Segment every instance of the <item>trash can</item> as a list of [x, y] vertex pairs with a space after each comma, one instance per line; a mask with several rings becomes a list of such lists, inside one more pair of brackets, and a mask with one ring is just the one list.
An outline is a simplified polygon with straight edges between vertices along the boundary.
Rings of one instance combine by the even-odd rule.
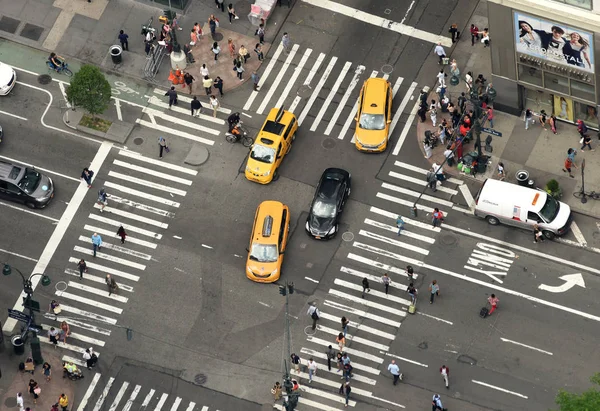
[[113, 45], [110, 47], [110, 51], [112, 62], [115, 64], [120, 64], [122, 61], [122, 47], [118, 45]]
[[14, 348], [14, 352], [16, 355], [20, 355], [24, 354], [25, 350], [25, 346], [23, 341], [20, 335], [15, 335], [11, 337], [11, 344], [12, 344]]
[[528, 171], [524, 170], [520, 170], [516, 172], [516, 178], [519, 185], [532, 188], [534, 185], [534, 181], [529, 179], [529, 175]]

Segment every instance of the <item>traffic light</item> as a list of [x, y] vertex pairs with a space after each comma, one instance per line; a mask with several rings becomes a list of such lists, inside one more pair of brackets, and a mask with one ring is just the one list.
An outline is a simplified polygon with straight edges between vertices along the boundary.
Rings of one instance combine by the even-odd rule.
[[289, 294], [293, 294], [294, 292], [294, 284], [293, 282], [288, 284], [288, 288]]
[[287, 290], [285, 286], [281, 285], [279, 287], [279, 292], [282, 296], [286, 296], [287, 294]]

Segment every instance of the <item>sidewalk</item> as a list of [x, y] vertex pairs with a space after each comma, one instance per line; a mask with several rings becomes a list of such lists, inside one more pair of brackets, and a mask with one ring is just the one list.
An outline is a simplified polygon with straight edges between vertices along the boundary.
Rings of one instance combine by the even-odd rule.
[[[475, 179], [482, 182], [487, 178], [496, 178], [497, 162], [503, 162], [506, 172], [506, 181], [516, 183], [515, 173], [519, 170], [526, 169], [537, 187], [543, 188], [550, 179], [556, 179], [563, 192], [562, 201], [566, 203], [576, 212], [594, 217], [600, 217], [600, 202], [590, 199], [585, 205], [572, 195], [581, 189], [581, 168], [574, 170], [575, 178], [571, 178], [562, 170], [567, 151], [571, 147], [577, 149], [576, 165], [581, 166], [582, 159], [586, 159], [585, 187], [587, 191], [600, 191], [600, 151], [590, 152], [580, 150], [579, 137], [576, 126], [568, 123], [558, 122], [557, 128], [558, 134], [554, 135], [548, 126], [547, 132], [537, 123], [525, 130], [523, 118], [504, 113], [494, 110], [494, 130], [503, 133], [501, 137], [493, 136], [492, 146], [491, 161], [485, 173], [477, 175]], [[450, 75], [448, 66], [447, 92], [452, 102], [456, 102], [461, 93], [466, 91], [464, 79], [466, 73], [471, 71], [475, 79], [479, 73], [491, 81], [491, 67], [490, 50], [478, 42], [472, 47], [469, 30], [470, 24], [474, 23], [481, 29], [487, 26], [487, 3], [480, 2], [467, 26], [462, 28], [462, 37], [452, 50], [445, 50], [450, 58], [456, 58], [460, 72], [460, 83], [456, 86], [450, 86], [449, 81]], [[426, 122], [422, 123], [417, 118], [417, 139], [424, 154], [423, 143], [425, 131], [434, 129], [428, 114]], [[438, 144], [428, 162], [440, 164], [444, 161], [445, 146]], [[455, 176], [460, 174], [456, 167], [449, 167], [445, 165], [444, 169], [447, 173]], [[430, 84], [432, 91], [428, 100], [436, 99], [434, 78]], [[593, 131], [589, 131], [593, 135], [592, 146], [595, 150], [600, 144]], [[464, 146], [463, 154], [474, 150], [472, 142]], [[437, 113], [438, 124], [445, 118], [449, 117], [447, 113]], [[482, 143], [486, 138], [488, 133], [481, 132]]]

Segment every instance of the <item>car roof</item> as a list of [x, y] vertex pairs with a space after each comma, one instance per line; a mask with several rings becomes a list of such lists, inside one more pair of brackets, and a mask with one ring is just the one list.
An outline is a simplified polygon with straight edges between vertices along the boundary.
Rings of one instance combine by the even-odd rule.
[[479, 191], [478, 199], [486, 199], [490, 198], [495, 199], [503, 198], [512, 200], [506, 201], [512, 205], [522, 206], [527, 205], [528, 210], [539, 212], [545, 204], [548, 194], [544, 191], [507, 182], [488, 178], [484, 183], [480, 192]]
[[333, 199], [337, 198], [341, 186], [339, 182], [348, 179], [349, 173], [343, 169], [335, 168], [327, 168], [323, 173], [319, 185], [317, 194], [319, 198], [324, 199]]
[[270, 146], [274, 146], [278, 144], [282, 137], [284, 132], [289, 125], [295, 118], [294, 114], [282, 108], [272, 108], [269, 113], [257, 137], [257, 141], [264, 145]]
[[385, 112], [385, 102], [387, 90], [389, 83], [384, 78], [368, 78], [364, 84], [364, 90], [362, 104], [362, 111], [367, 113], [380, 114]]
[[[253, 242], [259, 242], [262, 244], [277, 244], [278, 242], [279, 231], [281, 224], [283, 210], [288, 208], [286, 205], [278, 201], [267, 200], [261, 203], [258, 207], [258, 212], [256, 216], [254, 231], [254, 235], [252, 239]], [[268, 237], [263, 236], [263, 226], [267, 217], [272, 217], [272, 228], [271, 235]]]
[[14, 164], [4, 161], [0, 161], [0, 179], [6, 181], [10, 181], [14, 182], [19, 180], [19, 176], [25, 172], [26, 166], [19, 164]]

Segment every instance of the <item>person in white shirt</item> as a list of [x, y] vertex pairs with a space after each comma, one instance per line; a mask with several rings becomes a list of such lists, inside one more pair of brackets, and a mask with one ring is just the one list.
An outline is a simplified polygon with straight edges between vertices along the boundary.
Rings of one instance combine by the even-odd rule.
[[447, 76], [444, 72], [444, 69], [442, 68], [436, 77], [437, 77], [440, 87], [446, 87], [445, 78]]
[[308, 366], [309, 380], [308, 382], [311, 383], [312, 381], [313, 375], [316, 375], [317, 368], [317, 364], [318, 363], [314, 362], [313, 358], [310, 358], [308, 362]]
[[436, 411], [438, 410], [442, 411], [443, 410], [443, 406], [439, 394], [434, 394], [432, 404], [432, 411]]
[[24, 411], [24, 402], [21, 391], [20, 393], [19, 391], [16, 398], [18, 408], [19, 406], [19, 411]]
[[442, 64], [443, 60], [446, 56], [444, 49], [439, 41], [434, 50], [434, 54], [435, 54], [438, 56], [439, 60], [438, 64]]
[[395, 362], [395, 360], [392, 360], [390, 364], [388, 366], [388, 370], [393, 376], [393, 385], [397, 385], [398, 380], [402, 380], [402, 375], [399, 368]]
[[440, 373], [445, 383], [447, 389], [449, 389], [449, 367], [448, 369], [445, 365], [441, 365], [443, 366], [440, 369]]
[[200, 70], [200, 72], [203, 79], [205, 76], [209, 76], [209, 72], [206, 66], [206, 64], [203, 64]]
[[451, 145], [448, 145], [445, 151], [444, 150], [444, 155], [447, 160], [447, 164], [452, 167], [454, 163], [454, 154], [452, 149], [451, 151]]
[[313, 303], [309, 308], [307, 312], [307, 316], [308, 314], [312, 319], [313, 320], [312, 329], [315, 330], [317, 322], [320, 317], [320, 313], [317, 307], [316, 308], [316, 303]]
[[442, 167], [436, 163], [434, 162], [432, 165], [432, 169], [433, 169], [436, 175], [436, 179], [437, 179], [439, 185], [441, 185], [441, 182], [445, 180], [446, 178]]

